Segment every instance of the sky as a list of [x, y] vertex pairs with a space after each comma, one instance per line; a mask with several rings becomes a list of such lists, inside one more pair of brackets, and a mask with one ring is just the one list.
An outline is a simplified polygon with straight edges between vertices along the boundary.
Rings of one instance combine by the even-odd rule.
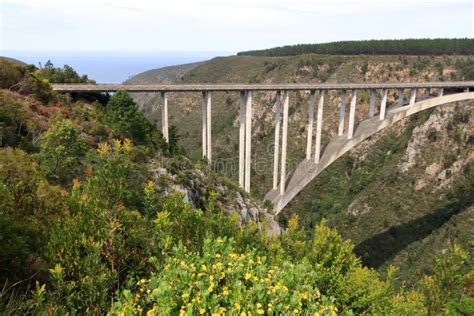
[[421, 0], [396, 1], [392, 0], [330, 1], [304, 0], [151, 0], [1, 0], [0, 53], [4, 51], [107, 52], [203, 52], [214, 51], [234, 53], [239, 51], [302, 43], [313, 43], [349, 40], [398, 38], [474, 37], [474, 0], [429, 1]]

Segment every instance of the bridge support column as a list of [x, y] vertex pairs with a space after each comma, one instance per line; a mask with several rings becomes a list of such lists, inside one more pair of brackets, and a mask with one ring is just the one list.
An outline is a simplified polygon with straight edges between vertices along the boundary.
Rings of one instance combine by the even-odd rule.
[[354, 130], [355, 118], [356, 102], [357, 94], [357, 90], [353, 89], [355, 90], [352, 90], [351, 100], [350, 107], [349, 121], [348, 134], [348, 139], [352, 139]]
[[203, 154], [203, 158], [205, 157], [210, 163], [212, 159], [211, 140], [211, 92], [202, 92], [202, 124], [203, 122], [202, 130], [203, 136], [202, 134], [203, 151], [202, 149]]
[[212, 160], [212, 144], [211, 137], [212, 133], [211, 122], [212, 115], [211, 106], [211, 92], [207, 92], [206, 94], [207, 112], [206, 119], [207, 117], [207, 158], [210, 163]]
[[386, 105], [388, 93], [388, 91], [387, 89], [383, 89], [382, 92], [382, 97], [380, 111], [380, 120], [384, 120], [385, 119]]
[[244, 188], [245, 164], [245, 119], [246, 99], [246, 95], [245, 91], [240, 91], [240, 103], [239, 124], [240, 122], [239, 131], [239, 184], [241, 188]]
[[466, 93], [470, 91], [469, 87], [468, 87], [464, 89], [464, 93], [465, 91]]
[[281, 119], [281, 109], [280, 111], [281, 105], [281, 92], [277, 90], [275, 105], [275, 129], [274, 148], [274, 152], [273, 185], [273, 189], [277, 189], [278, 187], [279, 153], [280, 131]]
[[168, 108], [167, 97], [165, 92], [161, 92], [160, 97], [160, 102], [162, 121], [162, 131], [163, 137], [167, 143], [168, 141], [169, 143], [169, 137], [168, 118]]
[[245, 184], [244, 188], [246, 192], [250, 192], [250, 187], [251, 165], [251, 137], [252, 107], [252, 91], [247, 91], [246, 100], [245, 120], [246, 118], [245, 130]]
[[325, 92], [324, 90], [320, 90], [320, 94], [319, 98], [317, 114], [316, 136], [315, 143], [315, 155], [314, 159], [315, 163], [319, 163], [320, 158], [321, 144], [322, 123], [323, 121], [323, 112], [324, 96]]
[[376, 95], [376, 91], [375, 89], [371, 89], [370, 98], [369, 113], [369, 117], [373, 117], [375, 113], [375, 107]]
[[341, 95], [341, 106], [339, 115], [339, 119], [338, 134], [339, 136], [343, 135], [344, 131], [345, 112], [346, 106], [346, 90], [342, 90]]
[[442, 88], [438, 89], [438, 97], [439, 97], [443, 96], [444, 92], [444, 90], [445, 89]]
[[207, 142], [207, 104], [205, 96], [205, 94], [203, 91], [202, 98], [201, 118], [202, 120], [202, 157], [205, 158], [207, 157], [207, 147], [208, 149]]
[[399, 97], [398, 106], [402, 107], [404, 103], [404, 91], [403, 89], [399, 89]]
[[311, 89], [310, 96], [309, 109], [308, 116], [307, 139], [306, 158], [308, 161], [311, 157], [312, 142], [313, 132], [313, 128], [314, 122], [313, 124], [314, 116], [314, 111], [315, 95], [315, 91]]
[[417, 90], [418, 89], [415, 88], [411, 89], [410, 100], [409, 105], [413, 105], [416, 101]]
[[286, 181], [286, 167], [287, 145], [288, 123], [289, 100], [289, 92], [285, 91], [283, 99], [283, 119], [282, 142], [282, 153], [281, 157], [280, 190], [280, 195], [283, 195], [285, 191]]

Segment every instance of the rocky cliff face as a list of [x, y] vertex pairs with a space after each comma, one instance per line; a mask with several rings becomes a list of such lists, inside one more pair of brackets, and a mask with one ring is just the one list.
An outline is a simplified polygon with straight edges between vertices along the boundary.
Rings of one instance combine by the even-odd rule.
[[251, 198], [240, 190], [235, 187], [232, 183], [225, 183], [219, 180], [215, 177], [200, 169], [187, 169], [183, 171], [175, 171], [162, 167], [157, 167], [155, 162], [151, 170], [154, 179], [163, 196], [167, 196], [177, 193], [181, 194], [184, 202], [189, 203], [193, 208], [197, 208], [205, 210], [210, 200], [213, 199], [216, 207], [222, 210], [228, 217], [237, 216], [239, 225], [247, 225], [253, 222], [257, 225], [260, 231], [264, 231], [269, 235], [277, 235], [281, 233], [282, 229], [279, 224], [275, 221], [274, 217], [262, 204]]

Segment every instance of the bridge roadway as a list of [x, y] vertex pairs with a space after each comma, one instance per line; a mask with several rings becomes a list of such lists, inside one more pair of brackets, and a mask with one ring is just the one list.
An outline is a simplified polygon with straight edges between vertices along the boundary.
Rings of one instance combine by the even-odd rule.
[[284, 91], [295, 90], [299, 91], [304, 90], [341, 90], [374, 89], [394, 89], [449, 88], [474, 88], [474, 81], [464, 81], [460, 82], [438, 82], [416, 83], [335, 83], [313, 84], [178, 84], [156, 85], [134, 85], [112, 84], [53, 84], [52, 86], [54, 91], [63, 92], [113, 92], [117, 91], [140, 92], [194, 92], [217, 91]]
[[[212, 162], [211, 93], [221, 91], [226, 92], [235, 91], [240, 93], [239, 131], [239, 186], [250, 193], [251, 165], [252, 111], [252, 92], [257, 91], [276, 91], [275, 105], [275, 139], [273, 173], [273, 189], [264, 197], [273, 203], [273, 212], [278, 213], [313, 179], [323, 170], [343, 154], [371, 135], [401, 119], [424, 109], [451, 102], [474, 99], [474, 92], [469, 92], [474, 86], [474, 81], [459, 82], [393, 83], [346, 83], [304, 84], [182, 84], [160, 85], [82, 84], [53, 84], [53, 90], [60, 92], [113, 92], [121, 90], [132, 92], [160, 92], [161, 126], [164, 139], [168, 142], [168, 106], [167, 93], [172, 92], [202, 92], [201, 122], [202, 126], [202, 157]], [[307, 131], [306, 159], [291, 173], [287, 173], [287, 156], [289, 112], [289, 91], [300, 91], [305, 90], [310, 92]], [[329, 90], [340, 91], [341, 104], [339, 111], [338, 136], [331, 140], [325, 149], [321, 147], [321, 139], [323, 120], [323, 110], [325, 94]], [[356, 123], [357, 95], [358, 90], [370, 90], [369, 119]], [[417, 89], [437, 89], [437, 97], [417, 102]], [[398, 90], [398, 102], [389, 108], [387, 102], [388, 90]], [[381, 90], [379, 112], [376, 117], [376, 90]], [[408, 105], [404, 98], [405, 90], [410, 90]], [[349, 96], [350, 101], [349, 114], [346, 113], [346, 100]], [[316, 92], [318, 92], [318, 100], [317, 109], [315, 108]], [[347, 131], [345, 123], [346, 116], [348, 116]], [[445, 88], [450, 94], [444, 95]]]

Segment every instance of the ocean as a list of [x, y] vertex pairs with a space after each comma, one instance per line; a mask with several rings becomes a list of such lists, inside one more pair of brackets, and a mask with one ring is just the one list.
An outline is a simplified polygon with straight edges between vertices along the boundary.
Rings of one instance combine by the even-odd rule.
[[217, 56], [225, 56], [232, 55], [232, 52], [172, 52], [144, 53], [130, 52], [132, 53], [118, 52], [82, 52], [78, 53], [60, 52], [29, 52], [7, 51], [1, 51], [0, 55], [7, 57], [14, 58], [29, 64], [33, 64], [37, 66], [44, 65], [49, 59], [57, 67], [61, 67], [67, 64], [75, 69], [80, 75], [87, 74], [90, 79], [96, 80], [97, 83], [120, 83], [139, 73], [149, 70], [163, 67], [207, 60]]

